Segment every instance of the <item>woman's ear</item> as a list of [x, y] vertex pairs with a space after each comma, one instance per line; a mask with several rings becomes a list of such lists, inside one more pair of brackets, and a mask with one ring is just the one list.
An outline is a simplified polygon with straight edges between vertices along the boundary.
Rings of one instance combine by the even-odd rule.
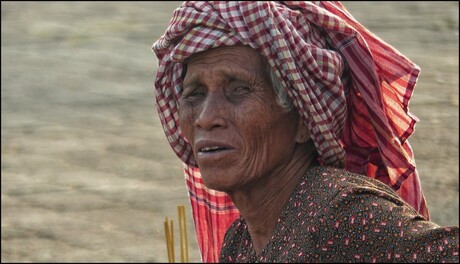
[[307, 127], [303, 121], [302, 117], [299, 117], [298, 120], [297, 128], [296, 141], [298, 143], [303, 143], [307, 142], [310, 138], [310, 135], [308, 131]]

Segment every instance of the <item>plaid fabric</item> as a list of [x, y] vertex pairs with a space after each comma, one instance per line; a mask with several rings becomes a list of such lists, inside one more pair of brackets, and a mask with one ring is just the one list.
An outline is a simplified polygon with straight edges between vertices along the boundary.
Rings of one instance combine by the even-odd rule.
[[182, 62], [192, 54], [220, 46], [248, 45], [264, 55], [284, 85], [297, 110], [303, 118], [322, 160], [322, 164], [340, 167], [345, 165], [346, 170], [376, 178], [392, 187], [407, 202], [428, 219], [429, 214], [420, 185], [411, 148], [407, 139], [413, 132], [417, 119], [408, 112], [408, 104], [420, 71], [418, 67], [392, 47], [371, 33], [354, 19], [339, 2], [309, 2], [297, 1], [275, 2], [213, 2], [199, 2], [189, 1], [182, 4], [174, 13], [165, 34], [152, 45], [159, 62], [155, 83], [157, 108], [167, 139], [178, 157], [183, 161], [187, 187], [189, 191], [196, 231], [203, 262], [217, 262], [225, 230], [240, 214], [226, 194], [208, 189], [203, 184], [191, 147], [178, 128], [178, 99], [182, 90]]

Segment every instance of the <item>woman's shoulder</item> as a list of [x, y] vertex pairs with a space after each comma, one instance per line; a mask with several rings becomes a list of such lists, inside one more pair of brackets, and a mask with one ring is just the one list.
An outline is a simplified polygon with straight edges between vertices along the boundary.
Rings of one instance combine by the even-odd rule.
[[327, 198], [323, 196], [329, 196], [330, 199], [339, 198], [336, 196], [345, 196], [355, 194], [363, 194], [374, 195], [380, 197], [384, 197], [395, 203], [402, 205], [404, 202], [393, 189], [378, 180], [368, 177], [368, 176], [350, 172], [344, 169], [325, 166], [318, 166], [308, 171], [306, 176], [303, 180], [308, 183], [310, 190], [316, 192], [319, 197]]
[[324, 182], [330, 183], [333, 182], [337, 184], [337, 187], [360, 186], [365, 185], [369, 185], [378, 188], [387, 189], [391, 189], [385, 184], [377, 180], [364, 175], [348, 171], [344, 169], [327, 166], [318, 166], [314, 167], [307, 171], [307, 176], [308, 180], [312, 180], [316, 179], [316, 182], [324, 186]]
[[312, 206], [317, 208], [318, 214], [329, 214], [333, 211], [339, 211], [343, 213], [348, 210], [356, 210], [361, 207], [366, 208], [374, 207], [375, 203], [384, 208], [399, 207], [404, 207], [414, 215], [418, 215], [415, 210], [401, 199], [395, 191], [385, 184], [375, 179], [370, 178], [366, 176], [350, 172], [343, 169], [323, 166], [319, 166], [309, 170], [299, 183], [298, 188], [293, 194], [293, 200], [301, 201], [309, 206], [299, 210], [311, 210]]
[[231, 263], [236, 261], [237, 256], [240, 256], [238, 261], [250, 262], [249, 258], [253, 257], [249, 245], [252, 244], [245, 220], [240, 216], [230, 225], [225, 234], [222, 245], [221, 249], [219, 262], [229, 262]]
[[[435, 262], [456, 260], [458, 263], [458, 242], [459, 230], [458, 226], [441, 227], [432, 222], [427, 221], [397, 195], [391, 188], [377, 180], [361, 175], [334, 168], [322, 167], [315, 170], [316, 179], [310, 181], [311, 193], [322, 198], [315, 201], [322, 201], [322, 211], [316, 215], [317, 224], [322, 224], [322, 228], [315, 228], [318, 230], [316, 240], [322, 242], [323, 247], [329, 249], [334, 247], [327, 242], [341, 242], [335, 246], [335, 252], [352, 252], [363, 260], [392, 261], [397, 262], [413, 260]], [[329, 254], [322, 252], [325, 256]], [[330, 258], [334, 258], [332, 253]], [[340, 258], [340, 255], [334, 257]]]

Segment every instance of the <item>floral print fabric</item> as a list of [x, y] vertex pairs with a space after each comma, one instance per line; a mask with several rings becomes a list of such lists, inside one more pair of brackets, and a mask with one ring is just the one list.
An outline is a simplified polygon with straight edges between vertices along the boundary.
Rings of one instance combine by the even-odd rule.
[[368, 263], [383, 262], [459, 262], [459, 226], [442, 227], [426, 220], [400, 198], [392, 189], [378, 181], [367, 177], [330, 167], [317, 167], [307, 172], [291, 195], [288, 202], [279, 219], [271, 239], [258, 256], [254, 251], [245, 220], [240, 217], [229, 228], [224, 239], [220, 256], [220, 262], [362, 262]]

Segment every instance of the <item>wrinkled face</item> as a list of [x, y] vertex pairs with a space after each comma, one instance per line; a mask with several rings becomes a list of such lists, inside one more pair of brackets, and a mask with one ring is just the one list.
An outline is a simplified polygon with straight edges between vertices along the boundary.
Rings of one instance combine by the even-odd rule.
[[288, 163], [293, 154], [299, 117], [295, 111], [286, 112], [275, 102], [275, 95], [271, 86], [263, 57], [250, 47], [237, 46], [217, 48], [197, 54], [191, 57], [187, 66], [187, 70], [183, 83], [183, 91], [179, 101], [179, 115], [180, 129], [192, 146], [194, 155], [202, 174], [203, 180], [207, 187], [216, 190], [229, 192], [255, 183], [265, 177], [269, 177], [278, 172], [281, 167]]

